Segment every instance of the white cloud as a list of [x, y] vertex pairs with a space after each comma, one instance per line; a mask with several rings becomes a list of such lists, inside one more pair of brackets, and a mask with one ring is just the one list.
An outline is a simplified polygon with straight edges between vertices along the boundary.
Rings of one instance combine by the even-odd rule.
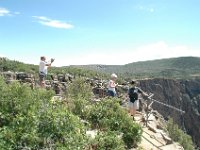
[[184, 45], [180, 45], [172, 46], [168, 45], [165, 41], [161, 41], [154, 43], [145, 45], [132, 49], [133, 50], [127, 49], [113, 51], [113, 53], [109, 52], [105, 53], [99, 51], [101, 50], [97, 50], [97, 52], [91, 53], [91, 51], [88, 55], [88, 53], [71, 56], [66, 55], [60, 56], [55, 56], [57, 57], [55, 61], [55, 66], [76, 65], [97, 64], [118, 65], [123, 65], [129, 63], [141, 61], [151, 60], [167, 58], [173, 58], [178, 57], [189, 56], [200, 57], [200, 49], [193, 49], [188, 47]]
[[155, 8], [152, 6], [148, 6], [139, 5], [135, 7], [137, 8], [135, 9], [142, 11], [148, 12], [152, 13], [155, 12]]
[[1, 59], [3, 57], [7, 57], [3, 54], [0, 54]]
[[186, 56], [195, 56], [200, 57], [200, 50], [190, 48], [184, 45], [169, 46], [168, 44], [163, 41], [159, 41], [159, 42], [143, 46], [137, 48], [135, 52], [133, 53], [136, 53], [136, 59], [137, 61], [144, 60], [149, 60], [165, 58], [177, 57]]
[[1, 8], [0, 6], [0, 16], [3, 16], [10, 15], [10, 11], [8, 9], [4, 8]]
[[[122, 65], [134, 62], [152, 60], [167, 58], [172, 58], [185, 56], [189, 56], [200, 57], [200, 49], [194, 49], [184, 45], [176, 45], [174, 46], [170, 45], [163, 41], [158, 41], [158, 42], [140, 46], [135, 48], [114, 49], [111, 51], [103, 51], [99, 49], [93, 49], [93, 51], [88, 52], [84, 51], [77, 53], [72, 54], [70, 51], [70, 55], [67, 51], [66, 54], [64, 51], [60, 53], [61, 52], [52, 53], [46, 56], [48, 61], [51, 57], [55, 58], [55, 63], [54, 61], [53, 66], [58, 66], [79, 65], [95, 64], [116, 65]], [[9, 59], [13, 59], [27, 63], [31, 64], [35, 64], [38, 65], [39, 61], [40, 55], [29, 55], [22, 57], [20, 56], [22, 55], [16, 56], [16, 54], [11, 57], [11, 56], [8, 57]], [[0, 56], [4, 56], [5, 55], [0, 55]]]
[[41, 16], [32, 16], [35, 18], [41, 20], [48, 21], [49, 19], [47, 17]]
[[[168, 45], [167, 43], [163, 41], [159, 41], [159, 42], [154, 43], [141, 46], [134, 49], [130, 52], [127, 51], [122, 54], [121, 55], [122, 58], [126, 58], [124, 60], [120, 62], [120, 64], [124, 64], [141, 61], [151, 60], [167, 58], [173, 58], [178, 57], [189, 56], [200, 57], [200, 49], [196, 49], [190, 48], [184, 45], [180, 45], [172, 46]], [[125, 54], [128, 53], [130, 54]]]
[[42, 24], [43, 25], [52, 27], [57, 28], [69, 29], [74, 27], [73, 25], [57, 20], [53, 20], [43, 16], [32, 16], [37, 19], [38, 23]]
[[3, 16], [10, 16], [19, 15], [21, 13], [19, 12], [12, 12], [9, 10], [5, 8], [0, 7], [0, 17]]

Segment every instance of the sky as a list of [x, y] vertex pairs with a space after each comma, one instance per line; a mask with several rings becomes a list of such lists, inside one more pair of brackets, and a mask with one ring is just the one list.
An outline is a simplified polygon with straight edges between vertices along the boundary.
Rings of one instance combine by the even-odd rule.
[[193, 56], [200, 57], [200, 0], [19, 0], [15, 1], [11, 0], [0, 0], [0, 57], [7, 57], [8, 59], [20, 61], [25, 63], [38, 65], [41, 56], [46, 56], [47, 60], [51, 58], [55, 58], [54, 66], [82, 65], [91, 64], [118, 65], [122, 65], [134, 62], [167, 58], [186, 56]]

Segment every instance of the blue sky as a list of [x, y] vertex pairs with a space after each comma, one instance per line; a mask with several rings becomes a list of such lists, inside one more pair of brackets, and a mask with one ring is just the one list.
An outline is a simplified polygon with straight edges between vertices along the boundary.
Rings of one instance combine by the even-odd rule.
[[200, 8], [200, 0], [18, 0], [14, 2], [13, 0], [0, 0], [0, 56], [6, 57], [10, 59], [32, 64], [38, 64], [41, 56], [46, 56], [48, 59], [55, 58], [55, 66], [94, 64], [119, 65], [140, 61], [183, 56], [195, 56], [200, 57]]

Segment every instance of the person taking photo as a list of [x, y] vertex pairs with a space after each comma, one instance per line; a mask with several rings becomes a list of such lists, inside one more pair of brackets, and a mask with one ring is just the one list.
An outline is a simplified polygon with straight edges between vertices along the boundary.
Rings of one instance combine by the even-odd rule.
[[48, 69], [54, 61], [54, 59], [51, 59], [49, 63], [48, 61], [47, 63], [46, 58], [45, 56], [41, 56], [40, 58], [39, 69], [39, 75], [40, 85], [43, 89], [45, 86], [45, 81], [47, 76], [48, 70]]

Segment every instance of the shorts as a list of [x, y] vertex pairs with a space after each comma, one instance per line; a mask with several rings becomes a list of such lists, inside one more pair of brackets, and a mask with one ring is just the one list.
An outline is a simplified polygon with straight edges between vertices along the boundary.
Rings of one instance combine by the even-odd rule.
[[39, 78], [40, 82], [45, 81], [46, 77], [46, 74], [45, 74], [41, 72], [39, 74]]
[[108, 95], [114, 97], [116, 96], [116, 92], [114, 91], [108, 90]]
[[136, 110], [139, 109], [139, 100], [135, 100], [135, 102], [133, 103], [129, 101], [128, 105], [130, 109], [131, 108], [135, 108]]

